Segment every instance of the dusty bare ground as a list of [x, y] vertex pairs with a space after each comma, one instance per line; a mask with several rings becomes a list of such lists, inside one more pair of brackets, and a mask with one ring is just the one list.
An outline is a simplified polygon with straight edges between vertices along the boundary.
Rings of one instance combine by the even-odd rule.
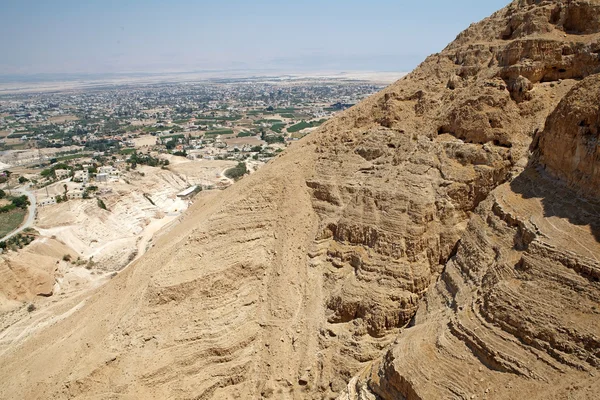
[[225, 139], [224, 138], [224, 142], [228, 144], [229, 146], [233, 146], [238, 145], [238, 146], [249, 145], [254, 146], [267, 144], [258, 137], [256, 136], [251, 136], [249, 137], [236, 137]]
[[157, 140], [156, 136], [148, 135], [144, 135], [134, 139], [135, 147], [139, 149], [142, 148], [155, 145]]
[[[82, 292], [97, 286], [98, 282], [104, 282], [107, 275], [120, 270], [134, 259], [143, 255], [152, 242], [154, 235], [166, 226], [175, 224], [191, 201], [177, 198], [176, 194], [193, 184], [201, 183], [208, 184], [221, 181], [223, 170], [236, 164], [231, 162], [201, 160], [193, 162], [181, 157], [171, 157], [171, 170], [140, 166], [137, 170], [125, 173], [120, 181], [98, 184], [100, 196], [109, 210], [99, 208], [95, 196], [87, 200], [73, 200], [55, 205], [39, 208], [35, 228], [40, 234], [39, 238], [24, 250], [17, 252], [9, 252], [2, 257], [0, 272], [7, 277], [0, 288], [0, 310], [6, 311], [25, 307], [30, 300], [42, 309], [48, 301], [38, 296], [70, 297], [73, 287]], [[63, 195], [65, 183], [70, 191], [82, 184], [62, 181], [37, 191], [37, 197]], [[67, 255], [71, 258], [68, 262], [62, 259]]]
[[78, 117], [74, 115], [59, 115], [61, 116], [57, 116], [48, 118], [48, 122], [53, 123], [63, 123], [69, 121], [74, 121], [78, 120]]

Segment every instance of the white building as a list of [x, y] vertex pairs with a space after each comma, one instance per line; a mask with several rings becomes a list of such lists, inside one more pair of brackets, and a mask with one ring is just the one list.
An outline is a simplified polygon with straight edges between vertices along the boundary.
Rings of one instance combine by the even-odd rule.
[[58, 180], [62, 180], [68, 178], [70, 175], [70, 171], [65, 169], [57, 169], [53, 172], [55, 172], [55, 175]]
[[198, 186], [196, 185], [194, 186], [192, 186], [177, 194], [177, 197], [184, 199], [188, 199], [192, 197], [196, 194], [198, 190]]
[[80, 182], [87, 183], [89, 180], [89, 174], [88, 170], [79, 170], [74, 173], [73, 181], [76, 182]]
[[102, 166], [98, 168], [98, 173], [101, 174], [106, 174], [112, 179], [118, 179], [120, 175], [120, 171], [112, 166]]
[[71, 200], [76, 199], [82, 199], [83, 197], [83, 193], [85, 193], [81, 190], [73, 190], [75, 191], [71, 191], [67, 192], [67, 198]]
[[96, 181], [99, 182], [108, 182], [109, 176], [107, 173], [97, 173], [96, 176]]
[[48, 198], [38, 199], [37, 202], [38, 207], [43, 207], [51, 205], [57, 204], [56, 199], [52, 197], [46, 197]]

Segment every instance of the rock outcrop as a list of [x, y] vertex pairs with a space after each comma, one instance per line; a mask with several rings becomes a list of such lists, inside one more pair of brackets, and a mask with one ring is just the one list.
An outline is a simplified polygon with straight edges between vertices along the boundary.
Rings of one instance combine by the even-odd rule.
[[430, 56], [411, 74], [327, 123], [257, 173], [247, 177], [212, 200], [195, 204], [181, 224], [167, 234], [144, 256], [87, 299], [35, 333], [0, 342], [0, 375], [7, 378], [0, 389], [1, 398], [83, 398], [91, 396], [133, 398], [342, 398], [346, 399], [515, 398], [592, 398], [599, 392], [600, 304], [600, 221], [598, 197], [598, 76], [600, 65], [599, 0], [575, 1], [517, 1], [478, 24], [472, 25], [441, 53]]
[[575, 190], [596, 198], [600, 196], [600, 144], [599, 140], [600, 132], [600, 75], [595, 75], [585, 79], [576, 85], [564, 98], [548, 118], [545, 129], [539, 138], [539, 162], [550, 173], [565, 182]]

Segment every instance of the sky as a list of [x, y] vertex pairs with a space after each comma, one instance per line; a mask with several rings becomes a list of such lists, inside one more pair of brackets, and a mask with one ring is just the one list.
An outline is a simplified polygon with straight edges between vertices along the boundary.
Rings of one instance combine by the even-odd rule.
[[357, 71], [410, 71], [429, 54], [440, 51], [462, 30], [506, 5], [509, 0], [432, 0], [428, 1], [378, 0], [314, 0], [292, 1], [258, 0], [223, 0], [217, 1], [193, 0], [0, 0], [0, 75], [59, 74], [148, 73], [216, 70], [270, 70], [282, 72]]

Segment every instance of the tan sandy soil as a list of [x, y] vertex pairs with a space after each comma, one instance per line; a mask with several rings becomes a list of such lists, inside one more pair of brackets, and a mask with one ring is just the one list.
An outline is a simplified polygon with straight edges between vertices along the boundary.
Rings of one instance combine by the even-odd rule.
[[48, 122], [53, 123], [62, 123], [70, 121], [77, 121], [78, 117], [74, 115], [59, 115], [61, 116], [56, 116], [48, 118]]
[[259, 136], [249, 136], [247, 137], [235, 137], [223, 139], [224, 142], [228, 144], [228, 146], [242, 146], [247, 144], [253, 146], [266, 144], [266, 142], [262, 141]]
[[[150, 126], [156, 123], [158, 121], [155, 119], [148, 119], [144, 120], [139, 120], [133, 121], [132, 120], [131, 125], [136, 126]], [[151, 111], [146, 111], [149, 112]]]
[[[179, 199], [176, 194], [194, 184], [211, 185], [224, 180], [233, 183], [222, 175], [224, 170], [236, 164], [232, 162], [200, 160], [192, 161], [181, 157], [169, 156], [173, 171], [141, 166], [136, 170], [124, 174], [121, 181], [96, 184], [109, 211], [100, 209], [95, 198], [84, 200], [73, 200], [55, 205], [38, 208], [37, 219], [35, 227], [41, 235], [33, 244], [16, 253], [10, 252], [4, 257], [5, 261], [16, 260], [24, 261], [47, 255], [46, 246], [60, 246], [41, 272], [27, 265], [46, 265], [39, 261], [26, 262], [17, 269], [12, 269], [13, 278], [7, 280], [5, 286], [0, 286], [0, 309], [13, 309], [23, 302], [35, 298], [37, 286], [46, 291], [65, 276], [65, 285], [72, 287], [70, 277], [78, 277], [70, 270], [77, 267], [88, 278], [76, 281], [76, 286], [82, 290], [94, 287], [87, 284], [113, 271], [120, 270], [132, 260], [143, 255], [157, 233], [164, 227], [176, 223], [191, 201]], [[64, 194], [64, 184], [71, 191], [82, 185], [65, 179], [35, 192], [37, 200]], [[81, 266], [64, 262], [65, 268], [53, 270], [54, 261], [62, 263], [63, 254], [71, 254], [73, 263], [79, 258]], [[20, 282], [32, 281], [33, 287], [23, 286]], [[53, 292], [68, 296], [68, 289]], [[148, 195], [156, 205], [151, 204], [144, 194]], [[202, 192], [202, 196], [208, 196], [209, 192]], [[91, 267], [89, 272], [84, 266]], [[1, 299], [4, 292], [5, 300]]]
[[148, 135], [144, 135], [133, 139], [136, 148], [142, 148], [148, 146], [152, 146], [156, 145], [157, 136]]

